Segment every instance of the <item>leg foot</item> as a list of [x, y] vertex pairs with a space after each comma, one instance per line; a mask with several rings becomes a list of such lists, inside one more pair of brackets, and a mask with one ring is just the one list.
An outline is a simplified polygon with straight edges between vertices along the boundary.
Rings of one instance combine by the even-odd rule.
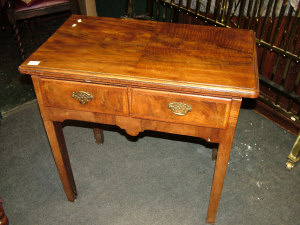
[[293, 169], [294, 165], [294, 163], [289, 161], [286, 163], [286, 169], [289, 170]]

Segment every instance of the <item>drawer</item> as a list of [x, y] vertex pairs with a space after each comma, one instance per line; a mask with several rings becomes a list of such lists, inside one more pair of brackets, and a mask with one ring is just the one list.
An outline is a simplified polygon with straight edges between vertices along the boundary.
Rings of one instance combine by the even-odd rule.
[[81, 83], [77, 82], [65, 81], [59, 81], [44, 79], [40, 79], [40, 86], [43, 98], [43, 104], [46, 106], [69, 109], [88, 111], [106, 113], [121, 115], [128, 115], [128, 101], [127, 88], [102, 85]]
[[137, 89], [133, 89], [132, 94], [132, 117], [147, 119], [186, 124], [210, 127], [219, 128], [224, 128], [226, 127], [229, 115], [231, 103], [231, 99], [218, 98], [184, 94], [178, 94], [166, 92]]

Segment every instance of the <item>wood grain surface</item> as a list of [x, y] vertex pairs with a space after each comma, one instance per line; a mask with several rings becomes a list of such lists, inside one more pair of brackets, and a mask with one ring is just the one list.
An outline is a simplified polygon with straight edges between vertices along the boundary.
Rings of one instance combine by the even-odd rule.
[[[193, 92], [212, 92], [222, 95], [241, 97], [258, 97], [258, 78], [257, 74], [255, 40], [253, 31], [248, 30], [207, 27], [196, 25], [179, 24], [111, 18], [91, 17], [72, 15], [58, 30], [55, 34], [21, 65], [19, 69], [23, 73], [52, 78], [103, 83], [115, 83], [140, 87], [147, 87], [177, 90]], [[27, 65], [31, 61], [41, 61], [37, 66]]]
[[[41, 87], [44, 105], [49, 106], [60, 108], [99, 112], [106, 113], [124, 115], [129, 115], [128, 109], [127, 88], [110, 86], [106, 85], [84, 84], [76, 82], [64, 81], [58, 81], [46, 79], [42, 79], [39, 81]], [[78, 100], [72, 97], [72, 93], [76, 91], [82, 91], [87, 92], [93, 96], [93, 98], [85, 104], [81, 104]]]
[[[157, 91], [152, 91], [140, 89], [133, 89], [132, 94], [132, 116], [134, 117], [168, 122], [188, 124], [209, 127], [222, 128], [226, 127], [230, 109], [231, 104], [231, 100], [227, 99], [220, 98], [216, 98], [192, 95], [170, 93]], [[179, 102], [187, 104], [193, 109], [185, 115], [179, 116], [173, 113], [167, 106], [172, 102]]]

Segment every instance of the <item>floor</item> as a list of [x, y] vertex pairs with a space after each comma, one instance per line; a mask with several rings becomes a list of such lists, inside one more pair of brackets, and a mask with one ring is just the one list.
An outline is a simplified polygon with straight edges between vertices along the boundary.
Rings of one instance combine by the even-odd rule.
[[[203, 141], [190, 137], [151, 132], [144, 132], [134, 139], [119, 129], [111, 126], [104, 127], [105, 143], [100, 146], [94, 142], [92, 129], [88, 128], [89, 124], [66, 124], [64, 131], [79, 195], [75, 203], [68, 202], [63, 191], [43, 126], [30, 80], [18, 74], [17, 67], [20, 63], [11, 30], [7, 27], [0, 34], [1, 47], [0, 70], [0, 110], [2, 117], [0, 128], [0, 195], [3, 199], [5, 211], [12, 225], [52, 224], [117, 225], [194, 225], [205, 224], [206, 215], [214, 166], [211, 156], [211, 151]], [[291, 171], [285, 169], [286, 158], [294, 142], [296, 137], [249, 109], [243, 108], [240, 113], [222, 196], [215, 225], [270, 225], [297, 224], [300, 220], [300, 194], [299, 190], [300, 176], [300, 164]], [[32, 51], [41, 43], [37, 40], [29, 43], [30, 48], [28, 52]], [[62, 21], [53, 21], [54, 28]], [[26, 28], [21, 26], [21, 31]], [[30, 44], [35, 42], [36, 46]]]
[[[92, 130], [85, 124], [74, 126], [68, 125], [64, 127], [64, 131], [79, 195], [75, 203], [68, 202], [64, 194], [42, 123], [36, 101], [32, 101], [4, 114], [0, 131], [0, 192], [7, 215], [12, 225], [23, 224], [79, 224], [90, 225], [94, 224], [113, 225], [169, 225], [194, 225], [205, 224], [205, 220], [213, 174], [214, 163], [211, 159], [211, 150], [196, 138], [152, 132], [144, 132], [136, 138], [132, 138], [116, 127], [104, 127], [105, 143], [99, 146], [94, 142]], [[299, 190], [300, 176], [300, 164], [291, 171], [285, 169], [286, 157], [293, 144], [295, 137], [249, 109], [242, 109], [238, 122], [222, 196], [215, 225], [253, 225], [270, 224], [274, 225], [295, 224], [300, 221], [300, 194]]]

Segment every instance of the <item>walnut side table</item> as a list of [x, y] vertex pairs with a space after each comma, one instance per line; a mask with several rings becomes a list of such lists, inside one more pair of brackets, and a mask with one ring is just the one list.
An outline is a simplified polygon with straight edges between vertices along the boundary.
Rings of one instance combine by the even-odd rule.
[[249, 30], [231, 29], [181, 24], [94, 17], [72, 15], [46, 42], [19, 67], [20, 72], [31, 75], [44, 124], [62, 183], [68, 199], [73, 202], [77, 195], [76, 188], [62, 131], [61, 123], [65, 120], [75, 120], [106, 124], [117, 125], [131, 135], [135, 135], [145, 130], [151, 130], [198, 137], [219, 144], [207, 217], [207, 223], [214, 223], [220, 198], [241, 103], [242, 98], [256, 98], [259, 93], [255, 38], [254, 32]]

